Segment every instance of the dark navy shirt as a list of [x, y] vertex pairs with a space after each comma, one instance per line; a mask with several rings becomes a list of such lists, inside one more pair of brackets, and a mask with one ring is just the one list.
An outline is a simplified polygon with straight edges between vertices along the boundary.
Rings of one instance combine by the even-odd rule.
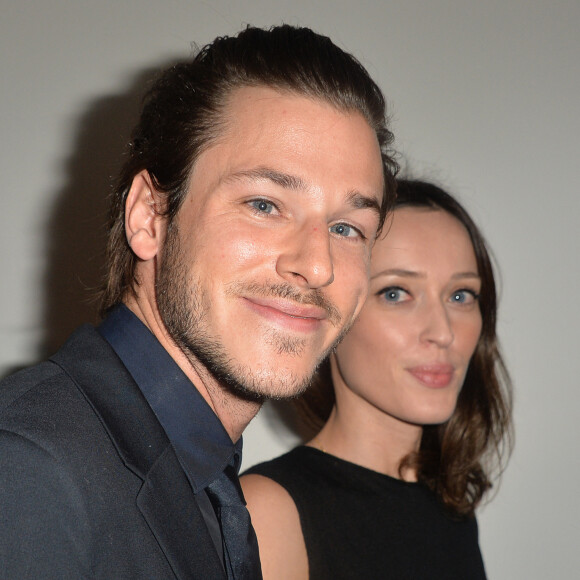
[[192, 383], [152, 333], [131, 310], [123, 304], [114, 309], [98, 328], [101, 335], [108, 341], [130, 373], [145, 397], [166, 433], [188, 478], [218, 551], [223, 557], [221, 534], [216, 516], [205, 490], [221, 473], [230, 462], [238, 467], [241, 463], [242, 439], [234, 444], [219, 419]]

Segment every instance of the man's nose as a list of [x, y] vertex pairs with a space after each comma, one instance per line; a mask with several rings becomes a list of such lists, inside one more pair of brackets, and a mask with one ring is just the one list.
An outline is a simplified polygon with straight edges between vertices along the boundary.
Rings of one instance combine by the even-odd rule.
[[280, 254], [277, 261], [277, 273], [291, 284], [310, 289], [322, 288], [332, 283], [334, 276], [330, 234], [327, 224], [322, 222], [314, 224], [310, 222], [302, 228], [292, 234], [293, 238], [287, 241], [287, 245]]

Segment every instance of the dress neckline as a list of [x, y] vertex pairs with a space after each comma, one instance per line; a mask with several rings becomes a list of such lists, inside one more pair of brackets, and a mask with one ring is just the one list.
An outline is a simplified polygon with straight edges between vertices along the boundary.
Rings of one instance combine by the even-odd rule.
[[424, 488], [419, 482], [413, 482], [405, 481], [395, 477], [391, 476], [342, 458], [336, 456], [328, 452], [312, 446], [302, 444], [292, 451], [322, 458], [330, 464], [341, 466], [352, 471], [358, 471], [362, 474], [366, 474], [367, 477], [371, 477], [380, 480], [389, 482], [394, 485], [398, 485], [410, 488]]

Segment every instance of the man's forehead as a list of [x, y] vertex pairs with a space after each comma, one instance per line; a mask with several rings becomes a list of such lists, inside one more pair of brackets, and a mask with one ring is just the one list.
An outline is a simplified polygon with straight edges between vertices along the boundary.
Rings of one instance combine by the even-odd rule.
[[[218, 183], [238, 181], [268, 181], [286, 189], [309, 190], [322, 180], [328, 183], [334, 182], [333, 186], [344, 200], [353, 207], [362, 208], [381, 205], [384, 191], [384, 171], [378, 139], [364, 117], [356, 112], [343, 111], [323, 100], [266, 86], [235, 88], [224, 111], [218, 136], [209, 143], [192, 168], [191, 178], [198, 179], [202, 164], [204, 172], [212, 172]], [[210, 166], [201, 160], [209, 155], [213, 162]]]
[[374, 133], [376, 132], [363, 109], [353, 106], [340, 105], [339, 100], [330, 95], [327, 96], [323, 93], [315, 93], [310, 91], [264, 84], [257, 84], [253, 85], [244, 85], [233, 88], [228, 94], [223, 111], [227, 120], [229, 113], [239, 114], [245, 111], [254, 111], [256, 107], [265, 106], [274, 102], [286, 102], [291, 105], [294, 110], [310, 109], [313, 105], [333, 111], [339, 115], [350, 116], [360, 116]]

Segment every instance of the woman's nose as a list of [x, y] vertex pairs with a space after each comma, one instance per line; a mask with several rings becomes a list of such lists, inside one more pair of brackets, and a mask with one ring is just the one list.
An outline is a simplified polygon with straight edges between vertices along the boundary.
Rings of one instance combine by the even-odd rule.
[[421, 336], [422, 340], [434, 343], [442, 348], [446, 348], [453, 342], [454, 338], [453, 328], [449, 313], [444, 304], [439, 302], [435, 302], [428, 305], [423, 313], [424, 315], [424, 324]]

